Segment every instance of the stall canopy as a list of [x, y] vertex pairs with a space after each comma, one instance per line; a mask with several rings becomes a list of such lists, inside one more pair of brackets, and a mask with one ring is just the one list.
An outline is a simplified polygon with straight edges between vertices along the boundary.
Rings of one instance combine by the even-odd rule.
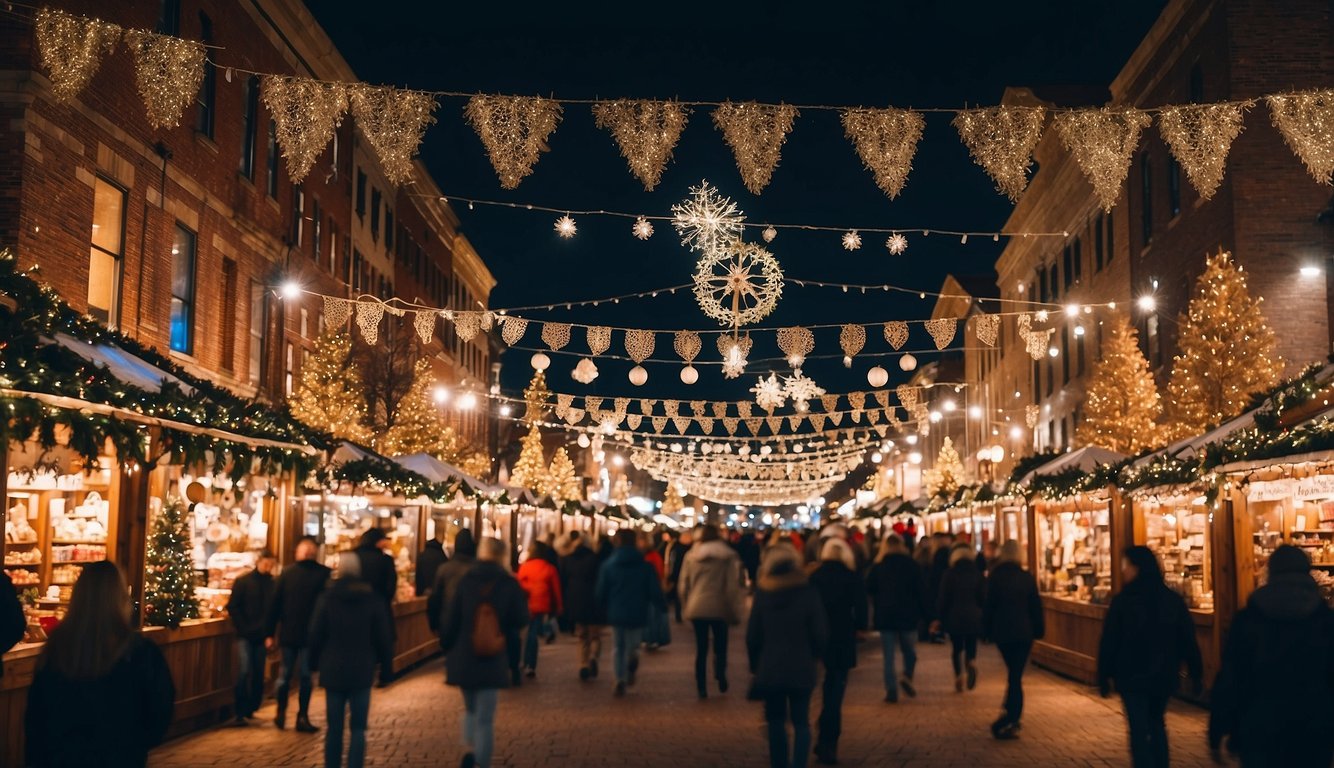
[[1066, 453], [1030, 471], [1019, 481], [1019, 485], [1027, 487], [1031, 485], [1034, 479], [1039, 476], [1053, 476], [1072, 471], [1089, 473], [1101, 466], [1120, 463], [1127, 458], [1122, 454], [1096, 446], [1087, 446]]
[[441, 483], [462, 484], [465, 494], [468, 490], [489, 495], [498, 494], [507, 489], [501, 486], [493, 486], [466, 473], [452, 465], [426, 453], [418, 453], [393, 457], [393, 461], [403, 468], [416, 473], [434, 482]]

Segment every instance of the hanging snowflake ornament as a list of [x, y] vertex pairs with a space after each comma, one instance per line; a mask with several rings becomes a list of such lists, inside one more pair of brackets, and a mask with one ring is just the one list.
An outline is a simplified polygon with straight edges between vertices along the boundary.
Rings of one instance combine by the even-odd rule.
[[576, 366], [571, 372], [571, 378], [578, 382], [586, 385], [591, 383], [600, 374], [593, 360], [589, 358], [581, 358]]
[[767, 378], [762, 377], [758, 378], [756, 386], [751, 388], [750, 392], [755, 395], [755, 403], [762, 409], [771, 414], [777, 409], [782, 407], [786, 404], [787, 396], [784, 384], [777, 378], [776, 374], [771, 373]]
[[825, 390], [817, 385], [813, 380], [798, 372], [790, 377], [784, 377], [783, 391], [792, 400], [797, 410], [801, 412], [807, 411], [809, 407], [808, 401], [819, 398], [825, 394]]
[[[737, 379], [744, 371], [752, 342], [750, 336], [738, 336], [720, 335], [718, 339], [718, 347], [723, 360], [722, 369], [725, 379]], [[738, 406], [744, 405], [748, 407], [750, 403], [742, 403]]]
[[574, 237], [577, 232], [577, 227], [575, 221], [568, 215], [564, 215], [557, 219], [553, 225], [556, 232], [561, 238], [568, 239]]
[[723, 325], [735, 327], [759, 321], [772, 312], [782, 293], [783, 275], [778, 263], [771, 253], [756, 245], [734, 240], [726, 248], [705, 255], [698, 263], [694, 276], [695, 296], [703, 312]]
[[906, 237], [900, 233], [893, 233], [886, 241], [886, 246], [889, 252], [893, 255], [900, 255], [904, 253], [909, 245]]
[[653, 235], [654, 231], [653, 225], [643, 216], [639, 216], [632, 226], [632, 232], [635, 237], [641, 240], [647, 240]]
[[724, 243], [740, 237], [743, 230], [744, 215], [729, 198], [722, 196], [717, 189], [704, 180], [699, 185], [690, 187], [690, 197], [672, 206], [673, 226], [681, 237], [683, 245], [690, 249], [707, 253]]
[[859, 249], [862, 244], [862, 240], [860, 236], [854, 229], [845, 233], [842, 237], [842, 244], [845, 250], [852, 251]]

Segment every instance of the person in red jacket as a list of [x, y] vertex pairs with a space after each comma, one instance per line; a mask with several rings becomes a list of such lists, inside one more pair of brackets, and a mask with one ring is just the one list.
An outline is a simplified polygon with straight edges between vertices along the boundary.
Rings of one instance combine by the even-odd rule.
[[[670, 627], [665, 609], [660, 611], [655, 607], [650, 609], [651, 613], [643, 638], [646, 648], [650, 651], [655, 651], [671, 642], [670, 633]], [[646, 533], [641, 533], [639, 537], [639, 548], [645, 552], [645, 561], [652, 566], [660, 584], [666, 592], [665, 564], [662, 556], [653, 545], [652, 538]]]
[[548, 545], [538, 541], [533, 543], [526, 560], [517, 570], [516, 579], [527, 594], [530, 619], [529, 627], [523, 650], [523, 663], [527, 677], [535, 677], [537, 662], [539, 640], [550, 617], [563, 612], [563, 604], [559, 573], [546, 557]]

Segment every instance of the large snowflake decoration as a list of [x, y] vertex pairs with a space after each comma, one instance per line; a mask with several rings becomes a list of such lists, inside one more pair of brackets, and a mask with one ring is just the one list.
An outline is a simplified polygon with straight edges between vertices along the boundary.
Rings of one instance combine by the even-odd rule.
[[758, 406], [767, 412], [771, 413], [775, 410], [784, 406], [787, 399], [787, 394], [783, 383], [779, 381], [776, 375], [772, 373], [766, 378], [759, 378], [755, 387], [749, 389], [755, 396], [755, 401]]
[[577, 232], [577, 227], [575, 222], [569, 215], [564, 215], [556, 220], [553, 226], [555, 231], [561, 238], [568, 239], [574, 237]]
[[773, 311], [782, 292], [783, 274], [774, 256], [759, 246], [734, 240], [724, 248], [706, 254], [698, 263], [694, 278], [696, 299], [704, 313], [724, 325], [734, 327], [759, 321]]
[[783, 391], [786, 396], [792, 399], [795, 407], [800, 412], [808, 411], [808, 401], [819, 397], [825, 394], [825, 390], [817, 385], [813, 380], [805, 376], [798, 370], [793, 377], [784, 377]]
[[845, 233], [842, 237], [842, 244], [845, 250], [851, 251], [859, 249], [862, 244], [862, 240], [858, 232], [853, 230]]
[[907, 238], [903, 235], [899, 233], [894, 233], [886, 240], [886, 246], [890, 253], [894, 255], [900, 255], [906, 251], [908, 244]]
[[744, 371], [747, 361], [747, 357], [752, 343], [749, 336], [735, 336], [723, 335], [718, 337], [718, 345], [719, 351], [723, 358], [722, 369], [725, 379], [737, 379]]
[[691, 196], [686, 200], [672, 206], [673, 224], [682, 239], [682, 244], [693, 250], [709, 253], [715, 248], [740, 236], [743, 229], [744, 215], [729, 198], [723, 196], [705, 180], [699, 185], [690, 188]]
[[632, 227], [632, 232], [636, 238], [643, 240], [649, 239], [652, 235], [654, 231], [652, 224], [643, 216], [639, 216]]

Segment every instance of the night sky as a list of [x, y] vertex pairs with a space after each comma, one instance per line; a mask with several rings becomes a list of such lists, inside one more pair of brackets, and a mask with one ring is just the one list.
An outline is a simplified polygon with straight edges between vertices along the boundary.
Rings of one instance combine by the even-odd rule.
[[[635, 5], [627, 3], [541, 4], [522, 2], [442, 3], [376, 2], [311, 2], [312, 11], [362, 80], [415, 88], [585, 98], [667, 98], [930, 108], [997, 104], [1006, 86], [1108, 85], [1159, 13], [1162, 0], [866, 4], [721, 2]], [[1011, 208], [961, 144], [947, 114], [931, 114], [904, 192], [893, 202], [880, 192], [845, 138], [837, 112], [804, 110], [789, 137], [771, 184], [759, 197], [748, 193], [707, 108], [695, 109], [659, 188], [648, 194], [629, 172], [609, 134], [595, 127], [588, 105], [569, 105], [534, 173], [514, 191], [502, 190], [477, 137], [461, 116], [464, 100], [445, 98], [421, 152], [444, 194], [573, 209], [605, 209], [666, 215], [704, 177], [739, 204], [749, 220], [841, 226], [1000, 230]], [[696, 260], [664, 221], [647, 243], [632, 238], [629, 220], [577, 216], [578, 236], [566, 241], [554, 235], [552, 214], [456, 205], [462, 228], [499, 281], [490, 305], [497, 308], [595, 298], [688, 283]], [[937, 291], [946, 274], [989, 274], [1004, 242], [911, 236], [907, 253], [895, 258], [884, 249], [884, 235], [866, 235], [861, 251], [843, 251], [838, 234], [782, 231], [770, 247], [788, 278], [904, 286]], [[702, 366], [699, 384], [686, 388], [678, 379], [679, 365], [649, 364], [650, 384], [636, 389], [625, 378], [631, 362], [599, 361], [600, 377], [588, 388], [567, 377], [577, 357], [556, 355], [548, 379], [555, 391], [613, 396], [746, 399], [756, 372], [787, 369], [785, 363], [751, 364], [743, 378], [725, 383], [717, 366]], [[788, 286], [766, 326], [926, 318], [933, 302], [899, 294], [843, 294], [835, 289]], [[653, 328], [716, 328], [686, 291], [596, 308], [525, 315], [561, 321]], [[851, 372], [842, 368], [835, 330], [817, 335], [816, 354], [804, 371], [832, 393], [864, 388], [872, 358], [861, 357]], [[531, 374], [526, 351], [504, 356], [503, 386], [518, 391]], [[752, 351], [751, 358], [781, 356], [770, 335]], [[668, 337], [660, 337], [655, 356], [676, 359]], [[702, 361], [718, 360], [712, 337], [706, 337]], [[889, 349], [873, 328], [867, 352]], [[927, 336], [917, 327], [908, 348], [919, 348]], [[578, 328], [568, 349], [586, 349]], [[523, 344], [541, 344], [531, 325]], [[876, 359], [900, 376], [892, 357]], [[623, 352], [618, 333], [611, 352]]]

